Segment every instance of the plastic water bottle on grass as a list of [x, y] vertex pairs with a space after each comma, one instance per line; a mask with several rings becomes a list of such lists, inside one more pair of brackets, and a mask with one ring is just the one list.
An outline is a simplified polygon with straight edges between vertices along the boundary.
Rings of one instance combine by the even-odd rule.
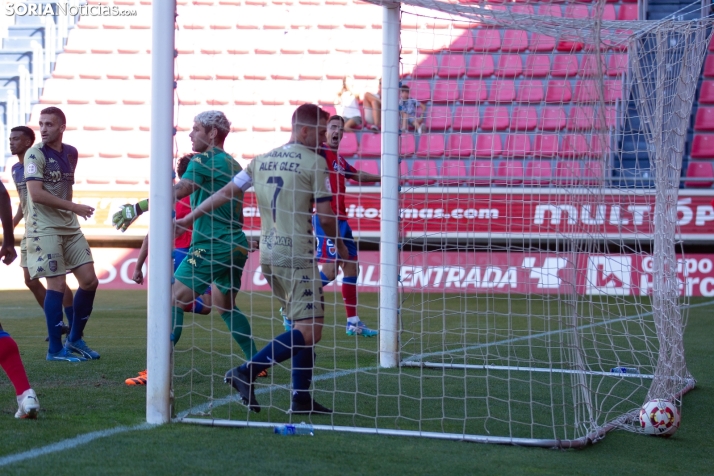
[[639, 372], [638, 368], [630, 367], [615, 367], [610, 370], [611, 373], [624, 374], [639, 374]]
[[312, 425], [304, 423], [297, 424], [289, 424], [277, 426], [274, 429], [274, 433], [287, 436], [300, 435], [305, 435], [314, 436], [314, 430]]

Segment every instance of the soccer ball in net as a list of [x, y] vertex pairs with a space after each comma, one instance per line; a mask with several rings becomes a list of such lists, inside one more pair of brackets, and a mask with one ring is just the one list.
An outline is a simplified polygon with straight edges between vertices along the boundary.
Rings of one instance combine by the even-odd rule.
[[672, 402], [662, 399], [656, 399], [647, 402], [640, 410], [639, 417], [640, 425], [646, 434], [658, 436], [671, 436], [676, 432], [680, 424], [680, 414], [679, 410]]

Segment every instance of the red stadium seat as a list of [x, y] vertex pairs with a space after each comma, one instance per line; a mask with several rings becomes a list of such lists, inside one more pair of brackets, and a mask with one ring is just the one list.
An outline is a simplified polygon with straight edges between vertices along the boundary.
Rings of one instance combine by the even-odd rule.
[[[687, 178], [709, 178], [714, 180], [714, 171], [711, 162], [690, 162], [688, 165], [686, 174]], [[685, 187], [692, 188], [708, 188], [714, 186], [714, 181], [685, 181]]]
[[[353, 165], [357, 170], [366, 172], [372, 174], [376, 175], [380, 175], [379, 166], [379, 161], [375, 160], [356, 160]], [[361, 183], [351, 179], [348, 181], [352, 184], [359, 184]], [[362, 185], [370, 184], [374, 184], [377, 182], [361, 182]]]
[[524, 185], [547, 185], [551, 182], [552, 176], [552, 164], [548, 161], [542, 161], [529, 161], [526, 165]]
[[[602, 19], [608, 21], [617, 21], [615, 7], [612, 5], [605, 5], [603, 11], [602, 15]], [[594, 18], [596, 14], [595, 8], [594, 6], [589, 17]]]
[[619, 11], [617, 16], [617, 20], [625, 21], [636, 20], [638, 19], [638, 6], [635, 4], [624, 4], [619, 6]]
[[573, 131], [588, 131], [593, 128], [595, 121], [595, 110], [591, 107], [578, 106], [571, 108], [567, 123], [568, 130]]
[[703, 72], [704, 77], [714, 77], [714, 55], [708, 55], [705, 60]]
[[473, 142], [472, 135], [467, 133], [454, 133], [449, 136], [447, 147], [445, 151], [445, 156], [451, 158], [457, 158], [461, 159], [470, 157], [473, 149]]
[[706, 80], [702, 82], [701, 90], [699, 97], [699, 102], [703, 104], [714, 104], [714, 81], [706, 81]]
[[556, 164], [556, 171], [555, 175], [556, 181], [555, 183], [561, 185], [570, 185], [579, 183], [581, 176], [581, 162], [570, 160], [568, 161], [558, 161]]
[[516, 96], [516, 102], [522, 103], [537, 104], [542, 102], [544, 98], [544, 91], [542, 82], [539, 80], [522, 80], [519, 84]]
[[409, 157], [414, 155], [416, 150], [416, 146], [415, 137], [413, 134], [403, 133], [400, 135], [399, 148], [399, 153], [400, 157]]
[[508, 80], [495, 80], [491, 82], [488, 98], [488, 102], [493, 103], [510, 103], [514, 101], [516, 97], [515, 86], [515, 82]]
[[582, 176], [581, 183], [585, 185], [599, 185], [603, 182], [604, 178], [604, 174], [603, 167], [602, 163], [598, 161], [586, 161], [583, 165], [583, 171]]
[[524, 30], [505, 30], [501, 47], [501, 51], [505, 52], [518, 53], [526, 51], [529, 45], [527, 32]]
[[589, 146], [587, 140], [584, 135], [578, 134], [573, 134], [569, 135], [565, 135], [562, 140], [560, 154], [562, 157], [571, 158], [580, 158], [589, 155]]
[[571, 54], [558, 54], [554, 55], [553, 64], [551, 71], [551, 75], [554, 77], [571, 78], [576, 76], [578, 72], [578, 56]]
[[516, 160], [503, 160], [498, 165], [496, 172], [496, 180], [494, 180], [494, 184], [499, 185], [519, 185], [523, 183], [524, 170], [522, 161]]
[[531, 155], [532, 154], [530, 138], [527, 134], [511, 134], [506, 137], [506, 142], [504, 150], [504, 156], [511, 158], [523, 158]]
[[484, 109], [481, 121], [480, 127], [482, 131], [487, 132], [503, 131], [509, 129], [510, 117], [508, 109], [509, 108], [496, 106], [489, 106]]
[[468, 180], [466, 180], [468, 173], [466, 163], [460, 160], [444, 160], [442, 163], [440, 175], [442, 178], [440, 181], [443, 186], [459, 186]]
[[381, 134], [363, 134], [360, 141], [359, 156], [363, 158], [374, 157], [381, 157]]
[[618, 80], [604, 80], [604, 98], [605, 102], [610, 103], [622, 100], [622, 83]]
[[480, 158], [495, 158], [502, 155], [502, 142], [500, 134], [487, 134], [485, 133], [476, 135], [476, 141], [474, 149], [474, 156]]
[[517, 106], [513, 108], [510, 126], [511, 131], [522, 132], [530, 131], [536, 129], [538, 122], [537, 110], [535, 107], [521, 106]]
[[438, 77], [455, 79], [464, 75], [466, 71], [465, 60], [464, 55], [452, 54], [450, 55], [443, 55], [442, 58], [441, 64], [438, 69]]
[[714, 135], [704, 134], [696, 134], [693, 139], [692, 145], [691, 156], [692, 158], [701, 159], [714, 159]]
[[581, 19], [585, 19], [589, 17], [589, 13], [587, 5], [577, 4], [570, 4], [566, 6], [565, 15], [566, 18]]
[[597, 55], [589, 55], [584, 55], [581, 64], [578, 74], [582, 77], [589, 77], [593, 76], [598, 77], [605, 74], [607, 69], [604, 56], [600, 56], [600, 69], [598, 72], [598, 66]]
[[457, 80], [435, 80], [434, 89], [432, 100], [434, 102], [453, 102], [458, 100], [460, 96], [459, 85]]
[[546, 158], [557, 157], [559, 150], [559, 136], [555, 134], [537, 134], [534, 139], [533, 156], [539, 158]]
[[422, 134], [419, 139], [418, 147], [416, 153], [417, 157], [426, 158], [438, 158], [444, 155], [445, 145], [444, 134]]
[[464, 83], [462, 101], [466, 103], [474, 102], [478, 103], [487, 101], [488, 95], [488, 90], [486, 82], [482, 80], [465, 80]]
[[501, 47], [501, 40], [500, 31], [495, 29], [481, 29], [476, 32], [476, 36], [474, 42], [473, 50], [477, 52], [497, 52]]
[[453, 52], [466, 52], [473, 49], [474, 41], [471, 30], [464, 30], [447, 48], [447, 50]]
[[547, 83], [545, 102], [547, 103], [564, 104], [570, 102], [572, 98], [572, 91], [570, 82], [566, 80], [552, 80]]
[[614, 77], [622, 76], [627, 70], [628, 64], [628, 58], [627, 54], [613, 54], [608, 58], [607, 69], [607, 75]]
[[347, 157], [351, 157], [355, 155], [358, 151], [358, 144], [356, 134], [350, 132], [346, 132], [343, 136], [342, 140], [339, 145], [339, 152], [341, 156]]
[[531, 39], [529, 47], [529, 51], [534, 52], [551, 52], [555, 49], [556, 43], [554, 38], [550, 36], [538, 33], [533, 33]]
[[420, 102], [428, 102], [431, 98], [431, 86], [429, 81], [412, 81], [407, 83], [409, 87], [410, 93], [410, 98], [416, 100]]
[[538, 15], [546, 16], [563, 17], [561, 8], [559, 5], [547, 4], [540, 4], [537, 11]]
[[486, 186], [490, 185], [495, 175], [494, 163], [490, 160], [474, 160], [469, 169], [469, 183], [472, 185], [479, 185]]
[[523, 71], [521, 56], [516, 54], [511, 55], [501, 54], [499, 58], [495, 73], [496, 77], [510, 78], [514, 78], [521, 75]]
[[408, 162], [404, 160], [399, 163], [399, 167], [400, 183], [403, 184], [407, 183], [407, 179], [402, 178], [408, 176], [410, 173]]
[[573, 98], [573, 102], [580, 103], [591, 103], [599, 100], [598, 87], [598, 82], [591, 80], [580, 80], [576, 82]]
[[547, 55], [527, 55], [525, 68], [523, 74], [525, 78], [538, 78], [550, 76], [550, 57]]
[[495, 71], [493, 57], [490, 55], [483, 55], [473, 54], [470, 58], [466, 73], [466, 76], [470, 78], [487, 78], [493, 75]]
[[451, 126], [451, 108], [448, 106], [431, 106], [426, 117], [426, 125], [427, 131], [443, 131], [447, 129]]
[[710, 132], [714, 131], [714, 108], [700, 107], [697, 111], [695, 118], [694, 130], [699, 131], [703, 131]]
[[455, 132], [469, 132], [474, 131], [479, 127], [480, 119], [479, 108], [474, 106], [460, 106], [456, 108], [454, 116], [452, 127]]
[[409, 183], [416, 186], [429, 185], [436, 183], [436, 178], [438, 174], [436, 162], [432, 160], [413, 160], [411, 175], [418, 178], [410, 179]]
[[533, 15], [535, 14], [533, 6], [528, 4], [524, 5], [520, 4], [514, 4], [510, 7], [510, 11], [513, 13], [521, 14], [526, 15]]
[[438, 68], [438, 64], [437, 57], [429, 55], [430, 56], [419, 56], [420, 60], [415, 67], [411, 74], [412, 78], [431, 78], [437, 75]]

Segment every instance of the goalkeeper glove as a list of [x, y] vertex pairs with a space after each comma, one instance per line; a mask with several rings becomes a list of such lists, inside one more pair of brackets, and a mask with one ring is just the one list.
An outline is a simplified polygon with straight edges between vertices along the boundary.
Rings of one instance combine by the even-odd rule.
[[116, 229], [125, 232], [128, 228], [141, 214], [149, 209], [149, 203], [148, 199], [144, 199], [133, 205], [127, 204], [120, 206], [120, 211], [115, 213], [112, 220]]

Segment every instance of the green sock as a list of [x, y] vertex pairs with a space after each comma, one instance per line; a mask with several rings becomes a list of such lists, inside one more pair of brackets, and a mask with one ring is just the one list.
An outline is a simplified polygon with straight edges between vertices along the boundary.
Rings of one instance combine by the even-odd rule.
[[221, 314], [221, 317], [231, 331], [232, 336], [241, 348], [246, 356], [247, 360], [251, 360], [252, 358], [257, 352], [255, 344], [251, 336], [251, 329], [250, 324], [245, 315], [235, 306], [232, 311], [226, 312]]
[[184, 310], [181, 308], [173, 306], [172, 309], [172, 329], [171, 340], [175, 346], [178, 342], [181, 336], [183, 326], [184, 314]]

